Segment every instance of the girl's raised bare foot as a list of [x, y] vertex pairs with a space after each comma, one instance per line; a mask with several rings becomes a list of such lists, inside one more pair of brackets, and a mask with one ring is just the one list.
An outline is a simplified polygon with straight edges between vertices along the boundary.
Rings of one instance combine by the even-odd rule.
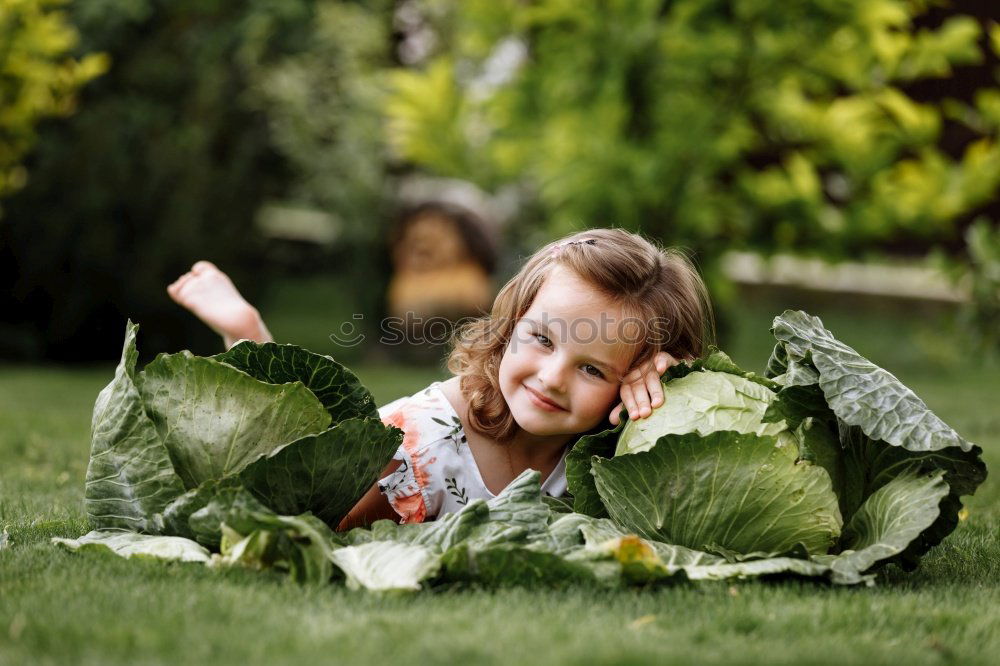
[[191, 269], [166, 288], [168, 293], [174, 301], [187, 309], [222, 337], [227, 350], [240, 339], [248, 339], [260, 342], [272, 341], [272, 337], [261, 318], [258, 311], [244, 299], [228, 276], [209, 261], [198, 261]]

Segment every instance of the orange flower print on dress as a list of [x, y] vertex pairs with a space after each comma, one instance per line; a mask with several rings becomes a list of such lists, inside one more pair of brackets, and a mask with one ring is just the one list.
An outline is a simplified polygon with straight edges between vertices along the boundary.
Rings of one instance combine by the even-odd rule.
[[[404, 406], [387, 417], [383, 422], [397, 427], [404, 431], [403, 447], [409, 455], [413, 476], [420, 487], [427, 487], [427, 477], [420, 460], [422, 453], [420, 447], [420, 431], [415, 419], [407, 419], [406, 415], [407, 407]], [[409, 421], [410, 425], [406, 426]]]
[[[425, 471], [420, 463], [421, 453], [418, 446], [420, 439], [420, 432], [415, 419], [410, 419], [410, 426], [406, 417], [406, 405], [382, 418], [383, 423], [400, 428], [404, 433], [402, 447], [408, 454], [413, 477], [421, 489], [427, 485], [427, 477]], [[423, 522], [426, 517], [426, 507], [422, 492], [418, 489], [415, 494], [407, 497], [398, 497], [393, 504], [395, 509], [402, 519], [401, 523], [414, 523]]]
[[421, 523], [425, 521], [426, 517], [426, 506], [422, 494], [419, 492], [414, 495], [397, 498], [394, 505], [395, 510], [401, 515], [401, 524], [414, 523]]

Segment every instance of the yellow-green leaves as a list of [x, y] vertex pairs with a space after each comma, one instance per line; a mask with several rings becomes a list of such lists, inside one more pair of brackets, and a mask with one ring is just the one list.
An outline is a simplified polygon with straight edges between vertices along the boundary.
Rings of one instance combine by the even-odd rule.
[[[693, 245], [708, 256], [746, 241], [766, 251], [806, 248], [837, 254], [905, 235], [920, 236], [930, 244], [951, 234], [961, 217], [990, 199], [1000, 185], [1000, 164], [994, 157], [1000, 114], [992, 85], [982, 88], [974, 109], [931, 88], [937, 79], [954, 75], [957, 68], [982, 62], [982, 28], [975, 18], [957, 12], [932, 27], [920, 27], [929, 4], [894, 0], [809, 1], [802, 3], [735, 3], [724, 8], [707, 0], [660, 3], [545, 0], [531, 3], [499, 0], [492, 2], [437, 3], [427, 17], [440, 36], [439, 48], [399, 75], [386, 104], [391, 142], [402, 158], [439, 174], [467, 178], [490, 189], [512, 182], [529, 182], [543, 209], [545, 233], [553, 236], [589, 223], [639, 229], [666, 242]], [[486, 89], [477, 83], [511, 39], [524, 44], [525, 59], [509, 61], [501, 84]], [[968, 148], [954, 145], [944, 127], [956, 121], [968, 126], [975, 136]], [[1000, 28], [992, 23], [989, 39], [1000, 49]]]
[[75, 93], [83, 84], [106, 71], [110, 61], [104, 54], [90, 54], [77, 59], [68, 55], [78, 41], [78, 34], [60, 7], [66, 4], [66, 0], [4, 0], [0, 13], [0, 197], [20, 188], [27, 182], [28, 174], [19, 162], [34, 142], [36, 125], [44, 117], [71, 114], [75, 107]]
[[389, 79], [393, 92], [386, 104], [388, 119], [386, 130], [389, 144], [402, 157], [426, 165], [442, 175], [461, 177], [469, 165], [469, 146], [473, 129], [468, 116], [469, 103], [463, 96], [456, 80], [453, 63], [446, 58], [440, 58], [423, 71], [399, 70]]

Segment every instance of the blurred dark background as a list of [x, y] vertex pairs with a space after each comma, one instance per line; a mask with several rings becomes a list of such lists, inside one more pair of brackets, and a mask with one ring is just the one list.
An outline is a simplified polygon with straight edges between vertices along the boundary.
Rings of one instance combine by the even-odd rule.
[[[382, 318], [409, 312], [452, 320], [487, 309], [494, 292], [540, 244], [572, 230], [617, 225], [691, 250], [714, 291], [723, 346], [747, 302], [900, 312], [932, 322], [916, 344], [942, 360], [968, 349], [994, 355], [1000, 343], [1000, 145], [1000, 30], [995, 3], [879, 0], [716, 1], [320, 0], [78, 0], [56, 9], [38, 0], [0, 17], [0, 162], [0, 360], [77, 362], [116, 359], [126, 317], [142, 324], [141, 350], [148, 354], [187, 348], [205, 355], [219, 350], [219, 338], [169, 299], [164, 288], [200, 258], [216, 262], [260, 310], [276, 336], [349, 362], [440, 361], [442, 345], [378, 345]], [[359, 327], [367, 342], [348, 347], [329, 337], [346, 323]]]

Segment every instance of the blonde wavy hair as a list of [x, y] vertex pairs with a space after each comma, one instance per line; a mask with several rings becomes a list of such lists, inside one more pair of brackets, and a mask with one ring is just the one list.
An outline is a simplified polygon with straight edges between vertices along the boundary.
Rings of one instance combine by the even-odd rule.
[[499, 387], [499, 367], [517, 322], [529, 308], [545, 279], [556, 266], [566, 267], [622, 309], [623, 315], [645, 321], [664, 321], [672, 324], [659, 339], [651, 341], [648, 335], [628, 367], [633, 368], [648, 360], [662, 349], [677, 359], [700, 357], [714, 338], [714, 319], [706, 287], [688, 257], [679, 249], [662, 247], [637, 234], [620, 229], [604, 228], [574, 233], [545, 245], [531, 256], [516, 275], [507, 282], [498, 293], [489, 315], [469, 322], [456, 329], [446, 367], [460, 379], [460, 387], [469, 404], [469, 424], [476, 432], [500, 442], [510, 442], [518, 428]]

